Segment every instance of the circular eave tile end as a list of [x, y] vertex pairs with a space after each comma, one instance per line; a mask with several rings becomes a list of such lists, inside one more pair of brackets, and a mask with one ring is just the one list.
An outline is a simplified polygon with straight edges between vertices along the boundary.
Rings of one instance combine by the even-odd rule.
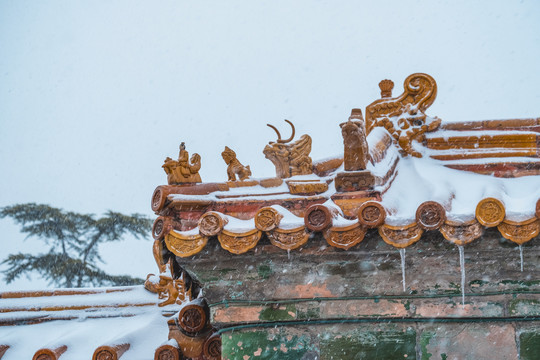
[[499, 200], [495, 198], [485, 198], [479, 202], [476, 208], [476, 217], [479, 223], [486, 227], [494, 227], [500, 224], [504, 220], [505, 216], [505, 208], [503, 203]]
[[416, 219], [417, 225], [421, 228], [425, 230], [435, 230], [440, 228], [444, 223], [446, 219], [446, 212], [443, 206], [437, 202], [433, 201], [426, 201], [419, 206], [416, 212]]
[[309, 207], [305, 214], [304, 221], [305, 224], [308, 229], [315, 232], [322, 231], [326, 229], [332, 225], [332, 215], [328, 209], [323, 205], [317, 204]]
[[369, 228], [374, 228], [383, 225], [386, 218], [386, 211], [384, 207], [378, 202], [374, 201], [367, 201], [361, 205], [358, 211], [358, 221], [363, 225]]

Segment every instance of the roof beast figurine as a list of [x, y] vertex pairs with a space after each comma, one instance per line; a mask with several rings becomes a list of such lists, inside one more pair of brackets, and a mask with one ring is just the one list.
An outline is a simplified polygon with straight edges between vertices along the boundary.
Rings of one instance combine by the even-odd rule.
[[360, 109], [356, 109], [356, 114], [352, 115], [347, 122], [340, 124], [344, 143], [344, 169], [347, 171], [352, 171], [365, 170], [370, 159], [368, 145], [366, 139], [366, 133], [364, 121]]
[[201, 182], [201, 178], [198, 172], [201, 167], [201, 159], [200, 154], [194, 153], [189, 160], [189, 154], [185, 148], [185, 144], [183, 141], [178, 149], [180, 149], [178, 161], [176, 161], [168, 157], [164, 160], [164, 164], [162, 166], [167, 175], [168, 184], [199, 183]]
[[292, 133], [289, 139], [282, 140], [279, 131], [272, 125], [266, 124], [277, 132], [278, 139], [274, 142], [270, 142], [264, 149], [263, 152], [266, 158], [273, 162], [276, 168], [276, 176], [280, 178], [287, 178], [298, 175], [306, 175], [312, 173], [312, 160], [309, 156], [311, 149], [312, 140], [310, 136], [306, 134], [302, 135], [295, 143], [289, 143], [293, 140], [295, 133], [295, 126], [288, 120], [284, 120], [292, 126]]
[[249, 178], [252, 174], [249, 165], [247, 166], [242, 165], [238, 159], [237, 160], [236, 154], [233, 150], [226, 146], [225, 145], [225, 149], [221, 154], [223, 159], [228, 166], [227, 169], [228, 181], [236, 181], [236, 175], [238, 175], [240, 181], [243, 181]]

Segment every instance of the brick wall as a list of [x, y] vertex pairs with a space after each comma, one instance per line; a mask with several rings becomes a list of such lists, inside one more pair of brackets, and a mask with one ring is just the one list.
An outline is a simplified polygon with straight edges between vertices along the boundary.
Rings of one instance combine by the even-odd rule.
[[405, 249], [405, 292], [402, 283], [401, 258], [398, 250], [383, 242], [376, 232], [369, 233], [362, 243], [347, 251], [328, 246], [322, 237], [315, 236], [302, 248], [287, 253], [262, 240], [253, 251], [240, 255], [233, 255], [224, 250], [212, 239], [201, 253], [188, 260], [177, 259], [202, 284], [210, 308], [212, 323], [222, 332], [223, 354], [224, 359], [523, 359], [540, 359], [540, 246], [538, 237], [523, 245], [524, 271], [520, 272], [520, 257], [518, 247], [502, 238], [497, 231], [488, 230], [483, 237], [465, 247], [465, 301], [462, 305], [460, 262], [457, 247], [442, 238], [438, 232], [428, 233], [417, 243]]

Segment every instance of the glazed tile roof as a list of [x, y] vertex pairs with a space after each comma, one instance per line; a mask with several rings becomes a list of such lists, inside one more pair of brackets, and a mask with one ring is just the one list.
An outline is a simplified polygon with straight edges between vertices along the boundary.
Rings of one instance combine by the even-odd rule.
[[[343, 170], [343, 165], [322, 176], [314, 174], [297, 176], [275, 182], [277, 186], [267, 187], [254, 180], [240, 187], [227, 188], [228, 184], [215, 185], [216, 191], [207, 191], [206, 184], [187, 186], [160, 186], [153, 197], [164, 196], [163, 207], [154, 210], [160, 215], [154, 227], [155, 239], [164, 238], [169, 248], [179, 256], [189, 256], [201, 250], [211, 236], [216, 236], [222, 246], [233, 253], [242, 253], [254, 247], [264, 232], [275, 246], [290, 250], [301, 246], [312, 232], [322, 231], [330, 245], [347, 248], [359, 243], [368, 229], [376, 227], [384, 240], [397, 247], [407, 246], [419, 240], [424, 230], [439, 230], [449, 240], [461, 245], [481, 236], [485, 227], [497, 227], [503, 236], [517, 243], [523, 243], [537, 236], [540, 229], [539, 212], [540, 178], [537, 174], [526, 176], [531, 172], [535, 172], [539, 159], [519, 156], [512, 152], [507, 154], [503, 148], [489, 148], [492, 153], [475, 158], [466, 148], [436, 150], [417, 144], [416, 148], [428, 157], [402, 157], [390, 143], [382, 158], [372, 154], [374, 160], [366, 168], [379, 179], [375, 186], [364, 190], [349, 192], [336, 191], [334, 176]], [[388, 134], [379, 127], [368, 136], [368, 144], [382, 143]], [[320, 190], [310, 193], [297, 192], [290, 184], [308, 186], [312, 184], [322, 185]], [[454, 129], [447, 138], [443, 129], [440, 134], [431, 135], [431, 139], [462, 139]], [[496, 176], [483, 175], [485, 167], [501, 165]], [[468, 129], [462, 137], [480, 142], [484, 135], [475, 135]], [[322, 228], [311, 222], [315, 210], [325, 224]], [[337, 238], [350, 237], [354, 234], [354, 244], [340, 244]], [[535, 146], [539, 135], [537, 126], [531, 132], [523, 131], [518, 134], [534, 135]], [[191, 217], [178, 221], [172, 218], [180, 213], [190, 213]], [[459, 167], [480, 166], [478, 171], [463, 171]], [[448, 159], [439, 160], [437, 151], [443, 152]], [[378, 220], [367, 219], [378, 211]], [[234, 250], [234, 241], [244, 246]], [[263, 224], [271, 217], [272, 226]], [[504, 143], [511, 149], [518, 149], [510, 143]], [[209, 231], [208, 224], [219, 224]], [[190, 189], [191, 194], [183, 194], [184, 189]], [[198, 187], [205, 194], [196, 194]], [[492, 154], [498, 154], [498, 158], [490, 158]], [[289, 238], [287, 245], [283, 242], [285, 237]], [[518, 164], [524, 164], [527, 168], [520, 168]], [[506, 134], [498, 129], [496, 134]], [[509, 174], [516, 177], [501, 177]], [[165, 236], [166, 229], [172, 230]]]
[[[0, 359], [66, 360], [87, 358], [168, 359], [192, 358], [210, 360], [221, 358], [221, 334], [210, 320], [211, 315], [201, 283], [182, 267], [192, 259], [206, 266], [215, 259], [191, 258], [207, 246], [220, 247], [235, 255], [298, 250], [315, 246], [338, 258], [345, 251], [354, 252], [366, 238], [373, 242], [375, 233], [392, 247], [403, 249], [421, 240], [425, 233], [437, 231], [448, 241], [461, 247], [482, 237], [487, 228], [496, 228], [503, 237], [520, 245], [537, 237], [540, 231], [540, 118], [447, 123], [424, 113], [436, 98], [437, 88], [434, 80], [427, 74], [413, 74], [404, 81], [404, 94], [391, 98], [393, 83], [387, 80], [381, 82], [382, 97], [366, 107], [365, 120], [360, 109], [353, 109], [347, 122], [340, 124], [344, 140], [343, 149], [327, 149], [340, 155], [313, 162], [309, 156], [312, 144], [309, 135], [302, 135], [298, 141], [284, 140], [276, 129], [278, 140], [265, 146], [263, 154], [276, 165], [276, 178], [257, 178], [237, 160], [234, 151], [227, 147], [221, 155], [228, 165], [228, 181], [202, 184], [198, 172], [201, 166], [200, 155], [189, 157], [182, 143], [178, 161], [167, 158], [163, 166], [169, 185], [157, 186], [150, 203], [157, 216], [152, 231], [155, 240], [153, 250], [160, 273], [147, 279], [144, 287], [133, 287], [0, 293]], [[301, 282], [298, 286], [313, 295], [317, 289]], [[320, 234], [331, 247], [311, 245], [320, 238]], [[263, 237], [273, 244], [256, 248]], [[186, 263], [180, 264], [177, 257], [186, 258]]]
[[[165, 311], [157, 306], [158, 298], [141, 286], [94, 289], [62, 289], [50, 291], [40, 291], [8, 292], [0, 293], [0, 359], [5, 360], [16, 360], [37, 358], [41, 360], [53, 359], [59, 357], [63, 360], [91, 359], [99, 347], [105, 346], [116, 347], [124, 353], [121, 359], [152, 359], [154, 352], [167, 338], [168, 330], [165, 315], [173, 315], [174, 306]], [[154, 336], [147, 336], [150, 331]]]
[[[244, 253], [255, 247], [263, 234], [276, 246], [290, 251], [307, 242], [311, 233], [321, 232], [330, 245], [347, 249], [359, 243], [369, 229], [376, 228], [383, 239], [399, 249], [420, 240], [424, 231], [439, 230], [448, 241], [462, 245], [479, 238], [486, 227], [497, 227], [502, 236], [521, 245], [537, 236], [540, 230], [540, 118], [478, 121], [448, 123], [424, 113], [435, 99], [437, 88], [434, 79], [425, 74], [414, 74], [405, 79], [403, 95], [393, 98], [389, 94], [394, 83], [384, 80], [381, 84], [383, 98], [367, 106], [365, 121], [361, 110], [353, 108], [349, 121], [341, 124], [344, 141], [343, 155], [312, 163], [304, 140], [285, 145], [290, 139], [283, 141], [278, 131], [278, 142], [265, 146], [264, 153], [276, 166], [277, 178], [212, 183], [187, 183], [159, 186], [152, 196], [152, 208], [159, 216], [154, 225], [154, 239], [165, 241], [167, 247], [179, 257], [188, 257], [200, 251], [215, 236], [223, 248], [235, 254]], [[329, 149], [329, 153], [338, 153], [341, 149]], [[293, 161], [291, 154], [298, 154], [298, 159]], [[279, 155], [280, 151], [285, 151], [286, 156]], [[311, 164], [306, 172], [305, 163]]]

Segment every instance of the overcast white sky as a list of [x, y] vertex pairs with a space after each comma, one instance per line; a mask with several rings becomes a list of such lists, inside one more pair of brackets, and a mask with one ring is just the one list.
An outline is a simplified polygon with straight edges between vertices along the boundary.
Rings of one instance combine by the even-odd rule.
[[[234, 149], [242, 163], [251, 165], [254, 177], [274, 176], [274, 167], [262, 154], [263, 147], [276, 135], [265, 123], [275, 123], [285, 137], [290, 133], [284, 118], [294, 121], [298, 135], [309, 133], [313, 139], [312, 157], [316, 159], [343, 152], [339, 123], [347, 120], [351, 107], [364, 107], [379, 97], [378, 81], [387, 77], [395, 82], [394, 95], [400, 95], [404, 78], [415, 71], [431, 74], [438, 83], [438, 98], [427, 113], [447, 121], [532, 117], [540, 117], [540, 1], [246, 1], [16, 1], [0, 0], [0, 206], [28, 202], [46, 203], [69, 210], [100, 214], [109, 209], [128, 213], [137, 212], [153, 216], [149, 203], [154, 188], [167, 180], [161, 166], [165, 156], [177, 157], [179, 142], [185, 141], [189, 152], [202, 155], [202, 181], [226, 181], [226, 166], [220, 155], [225, 145]], [[105, 247], [108, 271], [118, 272], [127, 269], [138, 277], [155, 270], [151, 250], [151, 241], [140, 243], [125, 242]], [[15, 251], [38, 251], [36, 240], [25, 241], [10, 220], [0, 220], [0, 259]], [[120, 264], [113, 265], [114, 253], [121, 250], [125, 255]], [[14, 287], [31, 286], [22, 281]]]

